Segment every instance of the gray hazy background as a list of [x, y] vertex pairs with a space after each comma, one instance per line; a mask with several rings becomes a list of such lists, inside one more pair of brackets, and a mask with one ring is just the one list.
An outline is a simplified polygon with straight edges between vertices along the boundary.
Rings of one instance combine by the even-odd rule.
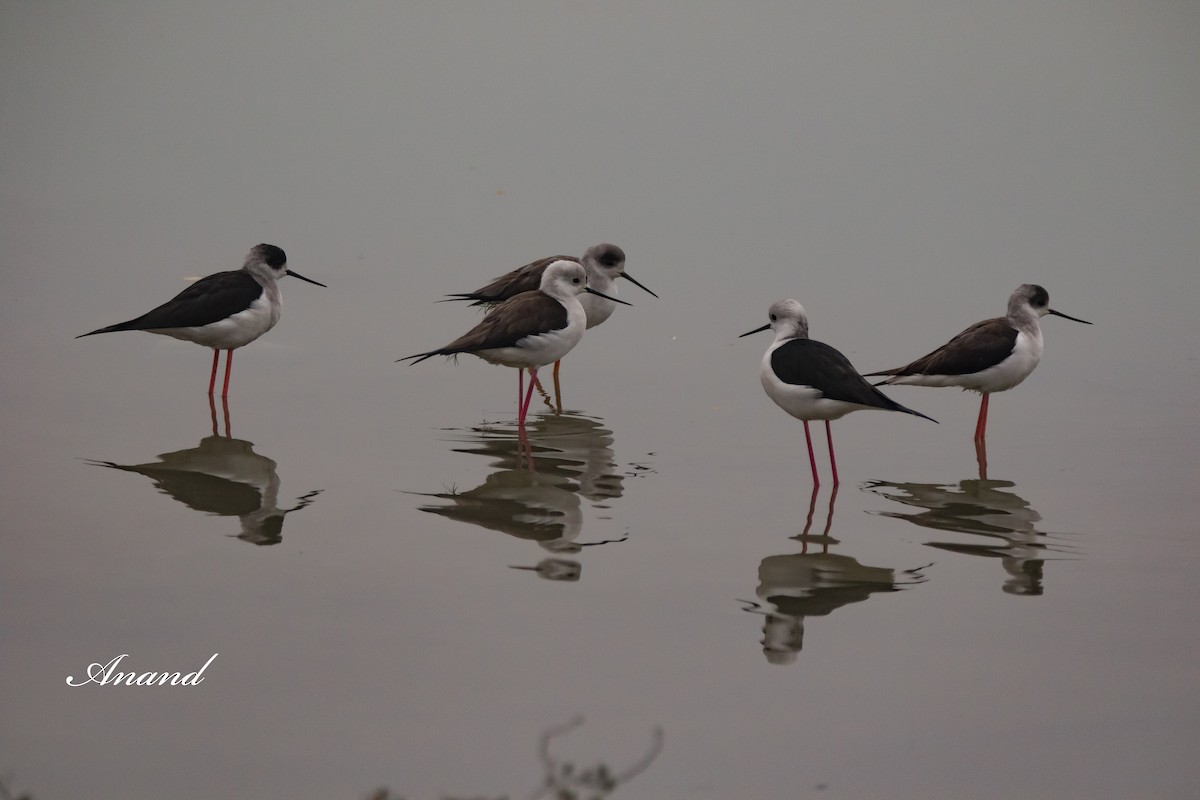
[[[0, 2], [0, 353], [4, 366], [3, 562], [0, 566], [0, 775], [36, 797], [356, 797], [382, 784], [407, 797], [529, 795], [542, 783], [538, 736], [580, 713], [587, 721], [552, 747], [577, 766], [633, 764], [663, 728], [663, 752], [619, 797], [1189, 798], [1195, 794], [1200, 707], [1197, 525], [1200, 250], [1200, 8], [1194, 3], [294, 3]], [[1021, 282], [1044, 284], [1055, 307], [1095, 325], [1045, 318], [1046, 356], [1030, 380], [991, 402], [989, 484], [981, 485], [970, 439], [979, 400], [954, 390], [898, 388], [888, 393], [942, 423], [871, 411], [834, 423], [842, 482], [827, 538], [796, 541], [811, 505], [802, 427], [767, 400], [756, 377], [768, 334], [739, 340], [783, 296], [806, 304], [814, 337], [838, 347], [864, 372], [898, 365], [930, 350], [973, 321], [998, 314]], [[235, 357], [230, 403], [232, 433], [270, 460], [286, 516], [275, 546], [247, 545], [242, 522], [175, 501], [144, 477], [88, 463], [146, 464], [210, 435], [207, 350], [148, 334], [71, 337], [140, 314], [265, 240], [286, 249], [291, 267], [329, 288], [285, 280], [283, 322]], [[622, 285], [623, 307], [563, 364], [564, 418], [541, 417], [533, 432], [540, 477], [528, 480], [504, 460], [515, 412], [513, 373], [470, 359], [397, 366], [393, 359], [444, 344], [479, 319], [473, 311], [433, 302], [533, 259], [604, 241], [624, 247], [630, 272], [661, 298]], [[204, 684], [192, 688], [66, 687], [90, 663], [129, 652], [131, 669], [193, 669], [217, 652]], [[571, 535], [540, 547], [511, 505], [513, 495], [567, 519]], [[480, 502], [475, 522], [422, 511], [489, 482], [521, 490]], [[775, 622], [794, 632], [800, 619], [804, 648], [771, 660], [762, 643]], [[894, 575], [895, 585], [868, 571], [829, 593], [811, 573], [846, 568], [847, 560]], [[575, 563], [578, 581], [547, 581], [523, 569], [553, 557]], [[830, 491], [821, 487], [812, 533], [825, 529]]]

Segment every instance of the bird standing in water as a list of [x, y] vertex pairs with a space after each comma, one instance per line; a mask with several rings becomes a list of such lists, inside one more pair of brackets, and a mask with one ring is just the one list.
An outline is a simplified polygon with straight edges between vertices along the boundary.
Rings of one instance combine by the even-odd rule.
[[[516, 368], [519, 374], [519, 430], [523, 433], [538, 368], [559, 360], [579, 343], [587, 326], [580, 295], [585, 293], [598, 296], [617, 303], [628, 304], [589, 287], [587, 273], [580, 263], [572, 259], [561, 259], [548, 265], [542, 273], [538, 289], [518, 294], [500, 303], [467, 333], [442, 348], [398, 359], [415, 364], [436, 355], [453, 356], [462, 353], [474, 354], [489, 363]], [[523, 389], [524, 369], [529, 369], [531, 380], [528, 392]]]
[[[579, 261], [587, 271], [588, 286], [603, 295], [588, 293], [579, 297], [586, 317], [586, 328], [590, 329], [606, 321], [615, 310], [617, 301], [610, 299], [617, 297], [617, 278], [624, 278], [656, 298], [656, 294], [640, 283], [625, 271], [626, 254], [615, 244], [601, 243], [588, 248], [581, 261], [570, 256], [554, 256], [537, 260], [498, 277], [487, 285], [472, 292], [449, 295], [453, 300], [472, 300], [473, 306], [492, 306], [520, 293], [537, 289], [546, 268], [556, 261]], [[561, 411], [561, 396], [559, 383], [560, 361], [555, 361], [553, 377], [558, 410]]]
[[227, 356], [222, 396], [227, 398], [233, 350], [254, 341], [275, 326], [281, 315], [281, 296], [277, 281], [288, 274], [318, 286], [326, 286], [288, 269], [286, 255], [280, 247], [260, 243], [249, 252], [241, 269], [216, 273], [196, 281], [171, 300], [137, 318], [82, 334], [76, 338], [117, 331], [140, 330], [193, 342], [214, 350], [208, 395], [213, 395], [220, 351], [225, 349]]
[[1007, 315], [975, 323], [934, 351], [902, 367], [868, 374], [868, 377], [889, 376], [875, 385], [955, 386], [983, 394], [974, 439], [978, 446], [985, 438], [990, 393], [1013, 389], [1027, 378], [1038, 365], [1043, 351], [1043, 339], [1039, 321], [1042, 316], [1049, 314], [1085, 324], [1092, 324], [1049, 308], [1048, 292], [1039, 284], [1022, 284], [1009, 297]]
[[781, 408], [794, 417], [803, 421], [814, 484], [820, 485], [808, 422], [812, 420], [825, 420], [834, 486], [838, 486], [839, 480], [829, 422], [853, 412], [872, 408], [906, 413], [934, 421], [925, 415], [896, 403], [866, 381], [843, 354], [829, 345], [809, 338], [806, 311], [800, 303], [790, 298], [775, 303], [770, 307], [768, 324], [741, 335], [742, 337], [770, 329], [774, 331], [775, 338], [762, 359], [761, 382], [768, 396]]

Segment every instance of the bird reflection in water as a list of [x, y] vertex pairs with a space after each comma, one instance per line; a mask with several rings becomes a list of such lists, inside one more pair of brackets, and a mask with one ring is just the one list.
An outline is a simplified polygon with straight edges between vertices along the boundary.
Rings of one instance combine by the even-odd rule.
[[823, 531], [819, 534], [811, 533], [819, 488], [813, 488], [805, 526], [802, 532], [793, 538], [801, 543], [800, 553], [769, 556], [762, 559], [758, 572], [759, 584], [755, 592], [762, 603], [744, 601], [746, 611], [764, 615], [762, 647], [767, 661], [773, 664], [791, 664], [803, 646], [805, 618], [815, 616], [827, 616], [840, 607], [866, 600], [875, 593], [892, 592], [926, 581], [921, 568], [904, 571], [898, 580], [895, 569], [863, 565], [854, 558], [829, 552], [830, 547], [840, 543], [830, 533], [838, 491], [836, 486], [831, 494]]
[[219, 434], [214, 396], [208, 395], [213, 435], [204, 437], [196, 447], [158, 455], [156, 462], [132, 465], [124, 465], [106, 461], [92, 461], [88, 463], [144, 475], [150, 478], [158, 490], [190, 508], [210, 515], [239, 517], [241, 529], [236, 538], [255, 545], [273, 545], [281, 542], [283, 520], [286, 515], [310, 505], [321, 490], [312, 491], [300, 497], [292, 508], [280, 509], [277, 504], [280, 482], [274, 460], [253, 452], [253, 442], [232, 438], [227, 398], [222, 398], [225, 434]]
[[864, 490], [904, 505], [922, 510], [915, 513], [892, 511], [872, 512], [885, 516], [905, 520], [922, 527], [983, 537], [988, 542], [927, 542], [929, 546], [953, 552], [999, 559], [1005, 573], [1003, 592], [1014, 595], [1037, 596], [1043, 593], [1043, 571], [1046, 552], [1065, 552], [1067, 547], [1054, 541], [1055, 536], [1036, 530], [1041, 517], [1026, 500], [1011, 490], [1016, 484], [1007, 480], [967, 479], [955, 485], [904, 483], [873, 481], [864, 485]]
[[626, 541], [627, 537], [587, 542], [578, 541], [585, 519], [583, 500], [588, 500], [595, 509], [608, 509], [610, 501], [622, 495], [625, 476], [617, 466], [612, 448], [613, 435], [599, 420], [571, 412], [540, 414], [527, 423], [528, 438], [499, 425], [456, 432], [450, 440], [467, 444], [453, 450], [487, 457], [494, 470], [480, 485], [471, 489], [419, 494], [450, 502], [446, 505], [420, 506], [420, 510], [534, 542], [552, 554], [535, 565], [512, 567], [534, 571], [541, 578], [560, 581], [579, 581], [582, 565], [572, 557], [587, 547]]

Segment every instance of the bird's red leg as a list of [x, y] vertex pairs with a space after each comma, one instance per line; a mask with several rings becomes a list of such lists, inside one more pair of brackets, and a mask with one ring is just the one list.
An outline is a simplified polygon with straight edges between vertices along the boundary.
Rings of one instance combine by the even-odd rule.
[[990, 395], [987, 393], [983, 393], [981, 402], [980, 411], [974, 438], [976, 442], [980, 442], [984, 440], [986, 433], [986, 428], [989, 400]]
[[808, 420], [803, 421], [812, 472], [814, 487], [819, 486], [819, 480], [811, 438]]
[[975, 446], [979, 471], [979, 479], [983, 481], [987, 480], [987, 465], [986, 442], [983, 438], [975, 439]]
[[219, 350], [214, 348], [213, 364], [210, 379], [210, 385], [208, 389], [208, 395], [212, 396], [214, 392], [216, 378], [219, 358]]
[[562, 409], [560, 383], [559, 382], [559, 375], [561, 363], [561, 360], [555, 362], [553, 373], [553, 381], [555, 392], [556, 413], [561, 414]]
[[536, 369], [531, 367], [529, 371], [531, 379], [538, 387], [540, 391], [544, 394], [544, 389], [541, 388], [541, 385], [536, 376]]
[[[229, 385], [233, 350], [229, 349], [227, 351], [226, 367], [224, 379], [223, 389], [221, 397], [225, 399], [228, 395], [228, 389]], [[214, 363], [214, 370], [215, 368], [215, 361]]]
[[825, 424], [827, 432], [827, 439], [833, 477], [833, 483], [835, 490], [839, 483], [839, 479], [832, 440], [830, 421], [826, 419]]
[[530, 384], [519, 410], [519, 431], [523, 434], [525, 430], [525, 422], [529, 407], [531, 402], [534, 386], [537, 382], [537, 372], [535, 367], [529, 367], [531, 378]]

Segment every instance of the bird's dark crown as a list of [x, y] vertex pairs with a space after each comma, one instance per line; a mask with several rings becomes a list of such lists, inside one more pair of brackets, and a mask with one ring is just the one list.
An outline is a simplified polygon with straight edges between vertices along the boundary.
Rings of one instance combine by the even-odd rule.
[[599, 245], [599, 251], [596, 255], [596, 261], [601, 265], [607, 267], [616, 267], [625, 261], [625, 254], [618, 246], [609, 244]]
[[274, 245], [263, 243], [255, 247], [252, 252], [252, 256], [256, 257], [268, 266], [276, 270], [280, 269], [286, 266], [287, 258], [284, 250]]

